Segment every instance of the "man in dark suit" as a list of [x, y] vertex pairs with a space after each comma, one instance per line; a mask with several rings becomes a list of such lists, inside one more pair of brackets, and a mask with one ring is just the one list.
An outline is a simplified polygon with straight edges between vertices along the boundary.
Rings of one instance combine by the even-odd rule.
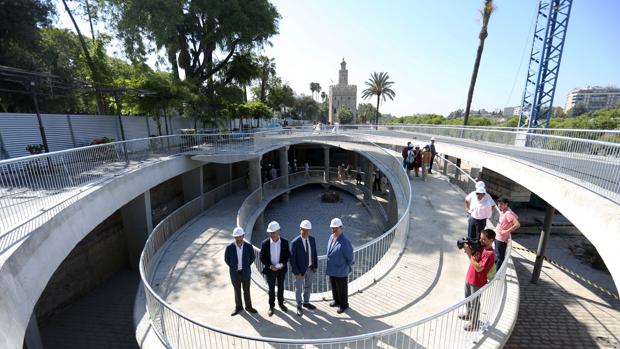
[[251, 277], [251, 266], [255, 259], [255, 256], [252, 245], [244, 241], [244, 230], [240, 227], [236, 227], [233, 231], [234, 242], [227, 246], [225, 253], [225, 262], [229, 267], [229, 271], [235, 295], [235, 308], [231, 316], [237, 315], [243, 308], [241, 297], [241, 288], [243, 288], [243, 293], [246, 309], [250, 313], [258, 313], [252, 306], [250, 291]]
[[264, 266], [263, 273], [266, 277], [269, 289], [269, 308], [268, 315], [272, 317], [276, 299], [275, 288], [277, 282], [278, 291], [277, 295], [279, 306], [283, 312], [287, 312], [287, 308], [284, 304], [284, 282], [287, 270], [287, 266], [290, 256], [289, 245], [287, 240], [280, 237], [280, 227], [277, 221], [271, 221], [268, 226], [267, 231], [271, 236], [262, 242], [260, 254], [260, 259]]
[[[303, 313], [302, 306], [312, 310], [317, 308], [310, 303], [310, 298], [311, 288], [314, 276], [317, 270], [318, 262], [316, 243], [314, 237], [310, 236], [312, 226], [310, 221], [305, 220], [300, 223], [300, 235], [291, 242], [291, 264], [292, 272], [295, 277], [295, 290], [297, 306], [297, 315], [302, 317]], [[302, 301], [302, 289], [303, 291], [303, 304]]]

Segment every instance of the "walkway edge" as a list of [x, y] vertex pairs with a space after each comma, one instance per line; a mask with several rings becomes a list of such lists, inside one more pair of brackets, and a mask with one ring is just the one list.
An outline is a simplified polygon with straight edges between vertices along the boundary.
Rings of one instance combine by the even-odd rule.
[[520, 294], [519, 282], [512, 258], [509, 258], [506, 274], [505, 288], [499, 313], [494, 323], [492, 323], [482, 335], [478, 342], [473, 345], [472, 348], [490, 349], [499, 348], [503, 348], [509, 339], [516, 324], [519, 310]]

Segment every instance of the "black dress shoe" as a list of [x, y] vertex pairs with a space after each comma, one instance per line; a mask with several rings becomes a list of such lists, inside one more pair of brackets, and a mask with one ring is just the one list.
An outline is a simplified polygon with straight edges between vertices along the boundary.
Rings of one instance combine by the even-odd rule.
[[268, 315], [269, 317], [273, 316], [274, 310], [271, 306], [268, 311]]
[[334, 301], [333, 301], [329, 303], [329, 306], [332, 307], [338, 307], [339, 305]]
[[339, 307], [337, 311], [338, 314], [340, 314], [344, 312], [345, 312], [345, 310], [349, 307]]
[[302, 307], [298, 306], [297, 309], [297, 314], [298, 316], [302, 316], [303, 314], [303, 312]]
[[252, 313], [254, 314], [258, 313], [257, 310], [251, 307], [247, 307], [249, 308], [246, 308], [246, 310], [248, 313]]
[[303, 306], [304, 307], [309, 309], [312, 310], [316, 309], [316, 306], [312, 305], [314, 304], [308, 303], [304, 303]]
[[234, 316], [238, 314], [244, 309], [242, 308], [235, 308], [231, 314], [229, 315]]
[[284, 312], [287, 312], [288, 310], [288, 308], [282, 303], [279, 304], [280, 309]]

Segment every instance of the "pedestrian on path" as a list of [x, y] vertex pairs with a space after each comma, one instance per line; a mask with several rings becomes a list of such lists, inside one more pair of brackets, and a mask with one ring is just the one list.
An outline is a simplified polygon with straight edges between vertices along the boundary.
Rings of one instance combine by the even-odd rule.
[[275, 292], [276, 284], [278, 289], [277, 296], [280, 309], [285, 312], [288, 310], [284, 303], [284, 282], [287, 270], [287, 264], [290, 257], [290, 253], [288, 241], [280, 236], [280, 226], [278, 222], [273, 221], [268, 224], [267, 232], [271, 236], [262, 242], [260, 253], [260, 260], [264, 267], [262, 271], [266, 278], [268, 286], [269, 306], [268, 316], [272, 316], [274, 311], [276, 294]]
[[342, 221], [338, 218], [333, 218], [330, 223], [330, 227], [332, 232], [328, 241], [327, 250], [327, 264], [326, 273], [329, 277], [332, 290], [333, 301], [329, 305], [332, 307], [338, 307], [337, 313], [343, 313], [349, 307], [348, 298], [348, 274], [352, 271], [353, 259], [353, 249], [350, 242], [343, 233], [343, 226]]
[[225, 251], [224, 259], [229, 268], [230, 278], [234, 289], [235, 301], [235, 308], [230, 316], [236, 316], [243, 308], [241, 293], [243, 288], [243, 296], [245, 304], [245, 309], [250, 313], [258, 313], [252, 306], [250, 290], [251, 278], [251, 266], [255, 259], [255, 256], [252, 245], [244, 240], [244, 230], [240, 227], [236, 227], [233, 231], [233, 237], [235, 241], [228, 245]]
[[413, 149], [412, 148], [411, 142], [407, 142], [407, 146], [403, 147], [401, 154], [403, 158], [403, 167], [406, 171], [407, 170], [408, 164], [407, 157], [408, 159], [409, 151]]
[[381, 190], [380, 186], [382, 174], [381, 173], [379, 170], [375, 170], [373, 174], [373, 192], [379, 191]]
[[486, 191], [484, 182], [480, 181], [476, 183], [476, 189], [467, 195], [465, 199], [465, 210], [468, 216], [468, 237], [471, 239], [477, 239], [480, 237], [480, 233], [486, 226], [487, 219], [491, 218], [494, 207], [495, 209], [495, 204], [491, 196]]
[[[487, 282], [487, 275], [493, 266], [495, 256], [493, 252], [493, 241], [496, 233], [490, 229], [486, 229], [481, 232], [480, 239], [481, 251], [473, 251], [469, 245], [465, 243], [464, 252], [468, 255], [470, 262], [466, 276], [465, 291], [465, 297], [467, 298], [484, 286]], [[467, 320], [471, 321], [463, 328], [467, 331], [478, 331], [479, 325], [480, 295], [466, 303], [466, 313], [458, 316], [462, 320]]]
[[431, 174], [432, 172], [432, 168], [435, 156], [437, 154], [435, 146], [435, 138], [433, 137], [432, 136], [430, 140], [431, 142], [430, 147], [431, 155], [430, 162], [428, 170], [428, 173]]
[[[291, 243], [291, 256], [290, 261], [292, 272], [295, 277], [295, 292], [297, 307], [297, 315], [302, 317], [303, 313], [302, 306], [313, 311], [317, 307], [310, 303], [310, 297], [311, 289], [314, 277], [317, 271], [318, 263], [318, 259], [315, 239], [311, 234], [312, 226], [310, 220], [303, 220], [300, 224], [300, 233]], [[302, 299], [302, 290], [303, 292], [303, 302]]]
[[419, 177], [419, 172], [420, 168], [422, 165], [422, 153], [419, 145], [416, 145], [414, 150], [413, 153], [413, 168], [415, 173], [415, 177]]
[[362, 172], [360, 167], [358, 166], [356, 169], [356, 185], [361, 185], [362, 179]]
[[277, 169], [270, 164], [270, 179], [273, 180], [277, 178], [278, 177], [278, 173]]
[[430, 146], [426, 144], [422, 151], [422, 177], [425, 182], [426, 179], [428, 170], [431, 157], [431, 153]]
[[515, 231], [521, 226], [517, 216], [509, 207], [509, 199], [505, 197], [501, 197], [497, 202], [497, 205], [500, 211], [499, 220], [496, 229], [495, 247], [496, 255], [495, 263], [498, 271], [501, 266], [505, 258], [506, 251], [508, 242], [511, 238], [511, 233]]
[[308, 178], [310, 174], [309, 175], [310, 168], [308, 162], [305, 162], [304, 167], [304, 177], [307, 178]]

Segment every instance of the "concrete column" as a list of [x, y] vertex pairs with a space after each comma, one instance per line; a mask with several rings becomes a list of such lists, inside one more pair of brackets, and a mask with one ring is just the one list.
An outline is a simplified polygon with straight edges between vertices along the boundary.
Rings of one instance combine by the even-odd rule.
[[[289, 182], [288, 159], [288, 154], [289, 146], [285, 146], [279, 149], [279, 163], [281, 174], [283, 178], [283, 188], [289, 188]], [[289, 202], [289, 192], [282, 195], [282, 202]]]
[[249, 160], [248, 161], [249, 183], [249, 191], [253, 191], [257, 189], [262, 186], [261, 180], [262, 182], [261, 175], [261, 169], [260, 158]]
[[330, 159], [330, 147], [328, 146], [323, 146], [324, 152], [324, 166], [325, 176], [326, 180], [329, 180]]
[[184, 203], [187, 203], [196, 198], [202, 195], [204, 191], [203, 185], [203, 165], [182, 174], [182, 185], [183, 189]]
[[138, 196], [122, 207], [121, 211], [124, 231], [127, 243], [130, 265], [133, 270], [137, 270], [140, 255], [147, 239], [153, 229], [151, 206], [150, 191], [148, 191]]
[[25, 343], [25, 348], [30, 349], [43, 349], [43, 346], [36, 317], [35, 312], [33, 311], [26, 329], [24, 341]]
[[219, 186], [228, 183], [232, 180], [232, 164], [216, 164], [215, 169], [216, 181], [216, 185]]
[[554, 214], [555, 214], [555, 208], [547, 203], [544, 222], [540, 237], [538, 246], [536, 259], [535, 261], [531, 279], [531, 283], [536, 284], [539, 278], [543, 263], [544, 259], [544, 254], [546, 249], [546, 245], [548, 237], [549, 236]]
[[[372, 193], [373, 185], [372, 180], [372, 176], [374, 169], [373, 163], [370, 160], [366, 159], [365, 160], [366, 165], [365, 170], [364, 170], [366, 174], [365, 179], [365, 184], [368, 190]], [[364, 199], [369, 199], [372, 197], [368, 193], [364, 195]]]

